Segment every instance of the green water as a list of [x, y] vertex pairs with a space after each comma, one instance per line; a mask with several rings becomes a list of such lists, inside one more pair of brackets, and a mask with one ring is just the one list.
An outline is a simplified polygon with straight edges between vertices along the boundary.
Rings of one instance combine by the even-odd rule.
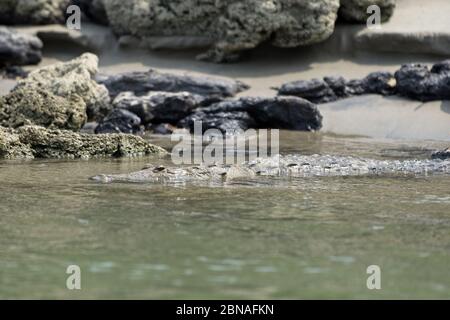
[[[140, 169], [146, 163], [160, 163], [169, 161], [152, 158], [115, 160], [0, 162], [0, 298], [135, 298], [142, 299], [185, 298], [293, 298], [450, 298], [450, 176], [348, 177], [293, 179], [266, 179], [219, 186], [171, 186], [136, 184], [98, 184], [87, 180], [91, 176], [102, 173], [124, 173]], [[378, 141], [354, 137], [338, 137], [313, 134], [283, 133], [281, 143], [281, 153], [315, 153], [349, 155], [388, 159], [427, 157], [427, 147], [443, 147], [446, 143]], [[73, 264], [80, 265], [82, 273], [82, 291], [71, 291], [66, 288], [66, 267]], [[382, 290], [368, 290], [366, 268], [370, 265], [380, 265]], [[154, 141], [169, 146], [167, 138]]]

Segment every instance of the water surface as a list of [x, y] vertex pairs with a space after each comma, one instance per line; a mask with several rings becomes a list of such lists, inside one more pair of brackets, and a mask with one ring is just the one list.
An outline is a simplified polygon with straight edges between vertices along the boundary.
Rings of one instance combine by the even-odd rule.
[[[87, 179], [101, 173], [124, 173], [140, 169], [147, 163], [169, 163], [169, 159], [149, 158], [77, 161], [0, 162], [0, 298], [136, 298], [140, 299], [187, 298], [289, 298], [450, 298], [450, 177], [445, 175], [384, 177], [376, 176], [293, 179], [269, 178], [222, 185], [200, 185], [170, 186], [143, 184], [98, 184]], [[387, 159], [427, 158], [430, 149], [445, 147], [446, 143], [427, 141], [399, 141], [300, 133], [282, 133], [281, 152], [287, 154], [335, 154]], [[80, 265], [82, 272], [82, 291], [66, 290], [66, 267], [72, 264]], [[382, 272], [382, 291], [369, 291], [366, 286], [366, 268], [370, 265], [380, 265]], [[152, 141], [171, 147], [167, 138], [152, 137]]]

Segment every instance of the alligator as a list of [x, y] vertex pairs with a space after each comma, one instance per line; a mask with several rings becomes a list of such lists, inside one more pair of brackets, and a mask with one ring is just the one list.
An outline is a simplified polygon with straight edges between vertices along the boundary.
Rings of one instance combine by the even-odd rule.
[[105, 175], [99, 175], [91, 178], [92, 180], [103, 183], [122, 182], [149, 183], [179, 183], [203, 181], [229, 182], [240, 179], [253, 179], [260, 176], [273, 177], [311, 177], [389, 175], [403, 174], [412, 175], [447, 174], [450, 172], [450, 160], [433, 159], [429, 160], [379, 160], [340, 156], [322, 155], [305, 156], [301, 155], [290, 155], [282, 156], [278, 155], [273, 157], [263, 158], [258, 158], [240, 165], [207, 165], [184, 167], [167, 167], [160, 165], [147, 165], [143, 170], [127, 174]]

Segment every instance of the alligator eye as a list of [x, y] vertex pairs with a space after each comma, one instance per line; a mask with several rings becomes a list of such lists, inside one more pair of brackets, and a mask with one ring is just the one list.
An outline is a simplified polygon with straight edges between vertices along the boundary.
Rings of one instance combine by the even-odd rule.
[[288, 164], [287, 167], [294, 167], [298, 166], [298, 164], [292, 163], [293, 164]]
[[157, 173], [158, 172], [164, 171], [165, 169], [165, 167], [163, 166], [159, 166], [155, 168], [154, 167], [153, 172]]

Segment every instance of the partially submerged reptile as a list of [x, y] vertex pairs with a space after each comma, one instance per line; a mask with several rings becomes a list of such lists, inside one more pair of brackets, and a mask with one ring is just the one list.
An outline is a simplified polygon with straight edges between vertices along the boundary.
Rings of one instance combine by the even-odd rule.
[[450, 160], [375, 160], [352, 157], [314, 155], [310, 156], [294, 156], [277, 156], [266, 158], [259, 158], [240, 165], [220, 165], [180, 167], [148, 166], [140, 171], [126, 174], [108, 175], [100, 175], [91, 178], [92, 180], [105, 183], [117, 182], [168, 183], [206, 181], [221, 181], [225, 182], [233, 180], [255, 178], [259, 176], [278, 177], [309, 177], [377, 175], [402, 174], [448, 174], [450, 170]]

